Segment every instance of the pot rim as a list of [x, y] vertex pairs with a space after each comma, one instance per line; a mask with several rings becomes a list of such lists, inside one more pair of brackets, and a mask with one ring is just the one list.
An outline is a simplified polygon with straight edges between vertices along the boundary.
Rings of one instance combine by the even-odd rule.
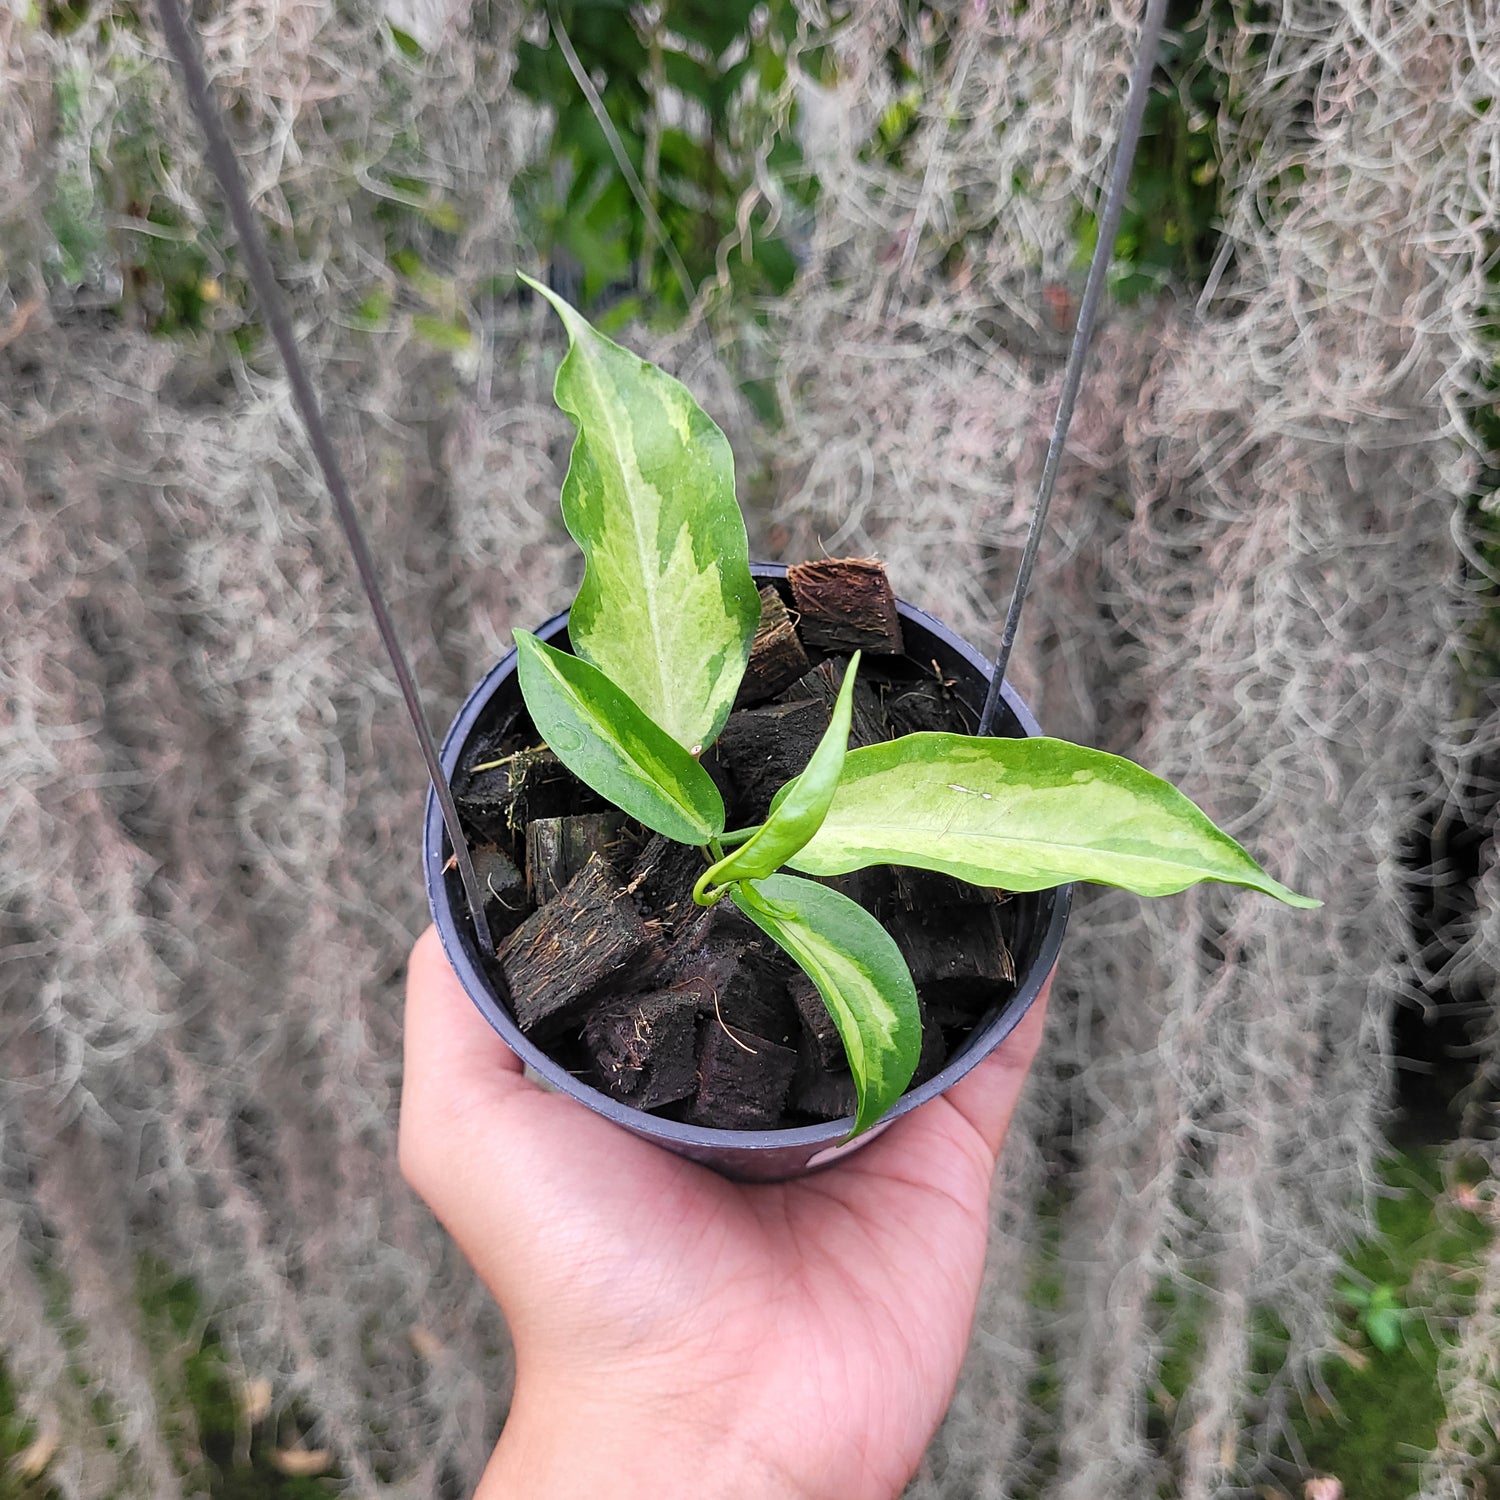
[[[474, 1005], [523, 1063], [549, 1085], [636, 1134], [692, 1150], [761, 1152], [791, 1147], [834, 1147], [848, 1140], [853, 1117], [811, 1125], [762, 1130], [735, 1130], [691, 1125], [638, 1110], [583, 1082], [537, 1047], [521, 1031], [483, 973], [470, 922], [455, 911], [444, 872], [450, 850], [435, 792], [429, 785], [424, 822], [424, 867], [429, 906], [447, 957]], [[1033, 1004], [1055, 964], [1071, 906], [1073, 887], [1069, 884], [1035, 894], [1055, 896], [1051, 917], [1030, 966], [1000, 1011], [933, 1077], [900, 1098], [862, 1139], [952, 1087], [1003, 1042]], [[468, 737], [500, 686], [513, 677], [516, 652], [513, 646], [471, 691], [444, 738], [440, 754], [443, 771], [451, 780]], [[897, 599], [898, 615], [943, 640], [987, 685], [992, 675], [989, 661], [942, 622], [913, 604]], [[1005, 706], [1028, 737], [1040, 736], [1041, 727], [1008, 681], [1000, 689]], [[786, 579], [786, 565], [752, 562], [751, 571], [758, 584]], [[566, 609], [547, 620], [534, 634], [546, 641], [566, 626]]]

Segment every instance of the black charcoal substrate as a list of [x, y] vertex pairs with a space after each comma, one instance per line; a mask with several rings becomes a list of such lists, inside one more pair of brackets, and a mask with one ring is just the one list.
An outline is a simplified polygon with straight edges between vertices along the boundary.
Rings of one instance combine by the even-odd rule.
[[[690, 889], [705, 865], [699, 851], [645, 832], [576, 781], [542, 744], [518, 699], [512, 698], [472, 735], [453, 782], [499, 945], [499, 975], [521, 1031], [582, 1080], [627, 1104], [696, 1124], [737, 1130], [783, 1127], [848, 1117], [853, 1111], [853, 1084], [836, 1031], [810, 981], [777, 947], [725, 902], [707, 912], [694, 904]], [[762, 588], [762, 619], [735, 711], [703, 762], [723, 793], [730, 828], [761, 821], [776, 790], [804, 767], [824, 731], [852, 649], [864, 649], [850, 743], [854, 748], [924, 729], [972, 733], [975, 711], [933, 667], [904, 659], [893, 597], [878, 565], [824, 563], [793, 570], [788, 586]], [[1009, 899], [921, 871], [876, 869], [830, 882], [878, 915], [912, 967], [924, 1015], [924, 1044], [915, 1084], [933, 1076], [1014, 981], [1011, 953], [1033, 898]]]

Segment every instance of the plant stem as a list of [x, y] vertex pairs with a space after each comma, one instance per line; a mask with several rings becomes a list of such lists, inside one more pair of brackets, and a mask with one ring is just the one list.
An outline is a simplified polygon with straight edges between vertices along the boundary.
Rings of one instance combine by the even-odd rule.
[[[650, 99], [646, 114], [643, 169], [643, 185], [651, 210], [659, 220], [660, 200], [660, 168], [663, 102], [666, 92], [666, 82], [662, 41], [663, 17], [660, 9], [653, 9], [649, 16], [649, 35], [648, 40]], [[642, 248], [640, 283], [643, 290], [653, 290], [654, 261], [658, 242], [653, 235], [644, 235]]]
[[719, 842], [723, 847], [732, 849], [746, 842], [759, 831], [758, 826], [746, 829], [729, 831], [721, 835]]

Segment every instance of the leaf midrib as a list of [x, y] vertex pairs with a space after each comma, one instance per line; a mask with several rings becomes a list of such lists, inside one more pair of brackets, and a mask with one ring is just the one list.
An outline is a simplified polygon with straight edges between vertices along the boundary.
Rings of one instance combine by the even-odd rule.
[[[648, 550], [640, 529], [640, 520], [633, 505], [628, 503], [629, 483], [625, 476], [625, 465], [622, 460], [620, 467], [621, 478], [626, 490], [631, 534], [635, 542], [638, 571], [647, 603], [646, 612], [654, 648], [651, 665], [654, 669], [656, 702], [664, 707], [669, 704], [666, 679], [661, 666], [666, 658], [658, 619], [656, 579], [654, 570], [646, 566], [648, 556], [655, 556], [655, 548]], [[584, 365], [585, 375], [592, 389], [596, 405], [604, 412], [604, 422], [616, 451], [622, 458], [626, 450], [621, 444], [612, 401], [596, 377], [593, 361], [585, 360]], [[656, 486], [649, 484], [636, 461], [634, 466], [642, 485], [651, 489], [661, 502], [664, 498]], [[635, 452], [633, 444], [629, 450], [634, 459]]]

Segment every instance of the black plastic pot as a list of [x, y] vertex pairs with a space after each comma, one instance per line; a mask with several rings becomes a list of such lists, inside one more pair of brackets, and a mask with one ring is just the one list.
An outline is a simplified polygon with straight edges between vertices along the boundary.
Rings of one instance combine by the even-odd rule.
[[[885, 1122], [854, 1141], [844, 1141], [853, 1120], [777, 1130], [733, 1131], [692, 1126], [638, 1111], [581, 1082], [524, 1037], [483, 970], [459, 877], [447, 867], [451, 852], [435, 796], [429, 791], [424, 832], [425, 877], [432, 913], [447, 955], [471, 999], [508, 1045], [548, 1084], [641, 1137], [741, 1180], [780, 1180], [826, 1166], [872, 1139]], [[1037, 997], [1058, 953], [1071, 904], [1071, 886], [1016, 897], [1013, 948], [1018, 980], [1014, 992], [998, 999], [939, 1074], [901, 1098], [886, 1119], [901, 1116], [952, 1086], [1005, 1039]], [[907, 656], [922, 663], [934, 662], [977, 716], [989, 681], [988, 663], [974, 648], [925, 612], [899, 600]], [[440, 757], [450, 779], [473, 732], [500, 707], [520, 702], [513, 650], [475, 688], [448, 730]], [[1026, 706], [1006, 684], [1001, 733], [1014, 736], [1037, 736], [1041, 731]], [[541, 640], [566, 646], [566, 613], [555, 616], [535, 632]], [[758, 563], [751, 568], [760, 583], [785, 579], [785, 567]]]

